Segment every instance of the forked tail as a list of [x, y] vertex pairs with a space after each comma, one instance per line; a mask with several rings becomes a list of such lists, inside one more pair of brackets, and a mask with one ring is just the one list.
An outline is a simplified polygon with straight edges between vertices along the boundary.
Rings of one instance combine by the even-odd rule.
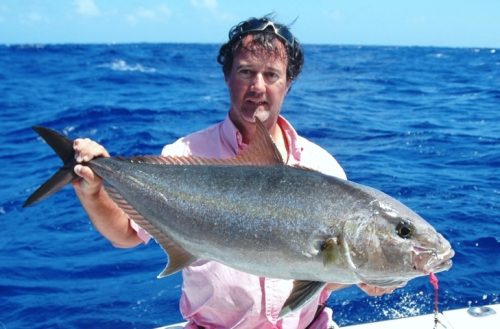
[[75, 154], [73, 147], [73, 141], [61, 134], [51, 129], [39, 126], [34, 126], [33, 128], [47, 143], [53, 149], [63, 162], [63, 166], [49, 179], [32, 194], [28, 198], [23, 205], [24, 208], [44, 199], [57, 192], [67, 184], [77, 177], [73, 169], [76, 163], [74, 156]]

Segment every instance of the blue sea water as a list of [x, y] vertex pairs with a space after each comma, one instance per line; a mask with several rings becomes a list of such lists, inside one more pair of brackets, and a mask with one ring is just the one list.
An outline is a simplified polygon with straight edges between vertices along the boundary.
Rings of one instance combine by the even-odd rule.
[[[87, 136], [104, 144], [113, 155], [158, 154], [164, 144], [223, 119], [228, 109], [228, 96], [220, 67], [215, 63], [218, 45], [170, 44], [131, 44], [127, 45], [0, 45], [0, 157], [2, 172], [0, 183], [0, 221], [3, 233], [0, 242], [0, 328], [148, 328], [182, 320], [178, 310], [181, 280], [179, 274], [160, 280], [155, 279], [166, 263], [166, 256], [155, 242], [133, 249], [115, 249], [96, 232], [79, 205], [70, 187], [37, 205], [24, 210], [21, 206], [27, 196], [56, 170], [60, 161], [30, 128], [34, 125], [43, 125], [62, 131], [72, 137]], [[306, 61], [303, 73], [292, 89], [284, 105], [283, 113], [303, 135], [326, 148], [339, 160], [351, 180], [378, 188], [404, 202], [424, 217], [449, 239], [456, 252], [453, 269], [440, 275], [440, 309], [447, 309], [500, 302], [500, 51], [495, 49], [328, 46], [305, 45]], [[369, 297], [353, 287], [332, 295], [329, 302], [340, 325], [428, 313], [433, 310], [433, 291], [426, 277], [412, 280], [405, 288], [383, 297]]]

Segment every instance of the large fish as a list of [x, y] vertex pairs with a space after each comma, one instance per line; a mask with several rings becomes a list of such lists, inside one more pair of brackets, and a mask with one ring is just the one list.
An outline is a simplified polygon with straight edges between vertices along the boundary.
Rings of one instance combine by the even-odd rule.
[[[149, 232], [168, 254], [169, 262], [159, 278], [177, 272], [197, 259], [213, 260], [237, 269], [260, 276], [294, 280], [294, 287], [282, 310], [281, 315], [300, 308], [324, 288], [327, 282], [350, 284], [364, 283], [383, 287], [399, 285], [416, 277], [449, 269], [454, 253], [448, 241], [421, 217], [393, 198], [375, 189], [304, 168], [286, 166], [265, 127], [258, 120], [256, 135], [246, 151], [232, 159], [224, 160], [193, 157], [161, 157], [157, 156], [125, 158], [115, 157], [94, 159], [86, 164], [104, 180], [107, 191], [115, 201], [132, 219]], [[57, 191], [77, 176], [72, 172], [75, 164], [72, 141], [56, 132], [42, 127], [33, 127], [63, 160], [64, 166], [50, 179], [29, 197], [24, 206], [30, 205]]]

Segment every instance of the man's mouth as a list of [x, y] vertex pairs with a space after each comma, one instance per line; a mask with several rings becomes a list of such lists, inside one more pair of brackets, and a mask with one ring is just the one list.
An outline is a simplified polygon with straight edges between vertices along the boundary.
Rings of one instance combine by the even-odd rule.
[[248, 103], [254, 106], [262, 106], [267, 104], [268, 103], [264, 100], [247, 99], [246, 102], [247, 103]]

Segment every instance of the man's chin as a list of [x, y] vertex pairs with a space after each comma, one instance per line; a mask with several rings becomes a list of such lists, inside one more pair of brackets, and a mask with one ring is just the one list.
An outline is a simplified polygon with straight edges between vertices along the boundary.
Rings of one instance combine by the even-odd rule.
[[255, 123], [255, 116], [248, 116], [244, 115], [240, 117], [242, 118], [244, 122], [249, 123], [253, 123], [251, 124]]
[[270, 116], [270, 114], [268, 110], [262, 109], [256, 108], [258, 109], [251, 109], [253, 110], [247, 109], [243, 109], [237, 117], [238, 117], [242, 124], [255, 124], [257, 118], [262, 122], [264, 122], [268, 120]]
[[256, 112], [253, 118], [255, 123], [255, 119], [258, 118], [261, 122], [265, 122], [268, 118], [269, 120], [269, 114], [268, 112], [260, 111], [261, 112]]

